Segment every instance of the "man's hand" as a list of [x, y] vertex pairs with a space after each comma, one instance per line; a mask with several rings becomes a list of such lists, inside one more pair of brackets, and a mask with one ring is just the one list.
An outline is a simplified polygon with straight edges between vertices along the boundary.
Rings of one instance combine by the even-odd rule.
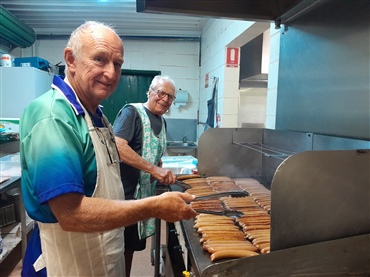
[[151, 176], [155, 179], [159, 181], [161, 183], [165, 185], [169, 185], [175, 183], [176, 179], [176, 175], [170, 170], [165, 168], [160, 167], [156, 167], [152, 173]]
[[175, 192], [167, 192], [157, 196], [159, 202], [157, 203], [158, 207], [157, 209], [158, 213], [156, 217], [169, 222], [175, 222], [181, 220], [187, 220], [195, 217], [198, 214], [185, 202], [190, 202], [195, 199], [195, 196], [187, 193]]
[[133, 167], [151, 174], [151, 180], [153, 178], [166, 185], [172, 184], [176, 181], [176, 177], [171, 170], [166, 169], [162, 168], [162, 160], [158, 166], [148, 162], [139, 155], [129, 146], [127, 141], [119, 137], [115, 137], [118, 151], [119, 151], [120, 159], [125, 163]]

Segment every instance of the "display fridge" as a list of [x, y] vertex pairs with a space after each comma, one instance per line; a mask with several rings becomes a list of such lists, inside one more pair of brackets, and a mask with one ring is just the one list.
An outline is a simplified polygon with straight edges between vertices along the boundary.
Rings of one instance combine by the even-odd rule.
[[0, 118], [20, 118], [25, 107], [33, 100], [50, 89], [54, 74], [31, 67], [0, 67]]

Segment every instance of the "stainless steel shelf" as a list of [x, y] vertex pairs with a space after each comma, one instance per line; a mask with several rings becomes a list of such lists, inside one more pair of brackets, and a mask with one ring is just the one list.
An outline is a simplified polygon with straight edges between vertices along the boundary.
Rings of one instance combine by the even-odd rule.
[[[1, 234], [3, 241], [2, 240], [3, 251], [0, 255], [0, 263], [2, 263], [11, 252], [15, 249], [18, 244], [22, 242], [23, 243], [22, 239], [23, 235], [22, 230], [22, 224], [21, 222], [17, 222], [10, 225], [1, 228]], [[26, 230], [24, 233], [26, 236], [34, 227], [34, 220], [33, 220], [26, 215]]]

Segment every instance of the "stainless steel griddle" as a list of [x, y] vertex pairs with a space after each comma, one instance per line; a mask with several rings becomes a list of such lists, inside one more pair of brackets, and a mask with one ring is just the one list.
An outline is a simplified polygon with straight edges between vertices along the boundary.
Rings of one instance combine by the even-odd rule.
[[[204, 251], [199, 241], [199, 236], [193, 227], [193, 220], [181, 221], [181, 233], [184, 235], [190, 263], [188, 268], [197, 276], [359, 276], [370, 276], [370, 142], [343, 138], [319, 136], [319, 140], [322, 144], [318, 145], [314, 134], [287, 132], [262, 129], [222, 129], [208, 129], [201, 137], [198, 146], [199, 173], [203, 176], [228, 176], [232, 178], [250, 177], [258, 180], [271, 190], [271, 252], [252, 257], [211, 262], [209, 253]], [[336, 151], [336, 145], [342, 145]]]

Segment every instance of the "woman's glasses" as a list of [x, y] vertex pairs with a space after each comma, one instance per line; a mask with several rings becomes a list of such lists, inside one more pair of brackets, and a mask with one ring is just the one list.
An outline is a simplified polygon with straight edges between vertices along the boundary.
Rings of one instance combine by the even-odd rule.
[[160, 90], [157, 90], [156, 92], [159, 98], [162, 99], [166, 96], [167, 96], [169, 101], [171, 101], [171, 102], [175, 100], [177, 98], [173, 95], [172, 95]]

